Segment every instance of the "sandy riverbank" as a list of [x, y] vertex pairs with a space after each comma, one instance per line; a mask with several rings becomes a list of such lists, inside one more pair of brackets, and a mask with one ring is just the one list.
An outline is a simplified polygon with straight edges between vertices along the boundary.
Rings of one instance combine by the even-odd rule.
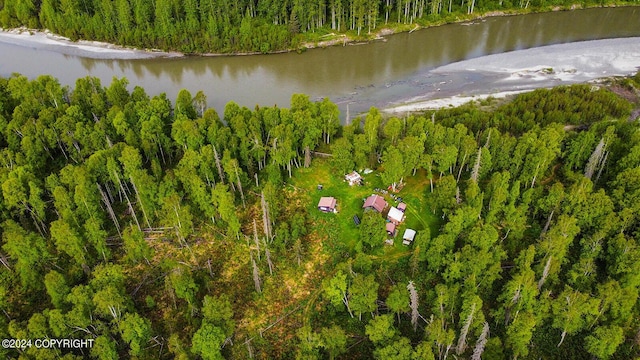
[[560, 44], [485, 56], [441, 66], [431, 70], [425, 76], [441, 79], [453, 78], [478, 77], [475, 81], [466, 82], [461, 92], [451, 94], [446, 88], [450, 84], [443, 82], [434, 85], [439, 86], [436, 90], [401, 101], [386, 107], [385, 111], [392, 113], [408, 112], [462, 105], [467, 102], [484, 100], [489, 97], [500, 98], [536, 89], [594, 81], [605, 77], [630, 75], [640, 71], [640, 37], [607, 39]]
[[425, 110], [441, 109], [441, 108], [461, 106], [470, 102], [486, 100], [486, 99], [490, 98], [500, 99], [531, 91], [534, 89], [530, 90], [506, 91], [497, 93], [473, 95], [474, 96], [461, 96], [457, 95], [445, 98], [440, 98], [396, 106], [391, 108], [385, 109], [386, 112], [391, 113], [398, 113], [415, 112]]
[[96, 59], [142, 59], [158, 57], [177, 57], [183, 54], [158, 51], [133, 49], [103, 42], [82, 40], [74, 41], [62, 36], [54, 34], [48, 31], [40, 31], [23, 28], [13, 29], [0, 29], [0, 42], [11, 44], [13, 45], [53, 51], [64, 54]]

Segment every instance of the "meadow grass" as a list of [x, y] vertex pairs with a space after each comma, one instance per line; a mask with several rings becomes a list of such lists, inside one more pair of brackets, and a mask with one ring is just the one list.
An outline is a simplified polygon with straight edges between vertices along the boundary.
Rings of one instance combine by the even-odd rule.
[[[374, 194], [383, 195], [390, 205], [397, 206], [398, 202], [392, 199], [389, 195], [375, 192], [375, 188], [384, 189], [388, 188], [382, 183], [379, 170], [366, 175], [360, 171], [365, 183], [361, 186], [351, 186], [344, 179], [344, 174], [335, 172], [327, 159], [315, 158], [312, 163], [311, 167], [297, 169], [293, 177], [288, 183], [308, 195], [309, 202], [307, 208], [313, 223], [325, 228], [319, 230], [336, 237], [339, 242], [351, 252], [356, 248], [359, 241], [359, 227], [354, 224], [352, 216], [356, 215], [362, 220], [363, 212], [362, 205], [367, 196]], [[402, 244], [402, 236], [406, 228], [411, 228], [419, 232], [428, 228], [432, 237], [436, 235], [440, 225], [440, 219], [432, 212], [427, 200], [430, 196], [428, 179], [423, 172], [419, 172], [414, 176], [410, 176], [405, 179], [405, 186], [395, 195], [402, 197], [407, 206], [405, 221], [398, 226], [393, 247], [385, 246], [374, 251], [375, 255], [381, 255], [385, 258], [395, 258], [402, 254], [408, 254], [410, 249]], [[336, 197], [338, 213], [323, 213], [316, 208], [320, 198], [325, 196]], [[318, 185], [322, 185], [323, 189], [318, 191]]]

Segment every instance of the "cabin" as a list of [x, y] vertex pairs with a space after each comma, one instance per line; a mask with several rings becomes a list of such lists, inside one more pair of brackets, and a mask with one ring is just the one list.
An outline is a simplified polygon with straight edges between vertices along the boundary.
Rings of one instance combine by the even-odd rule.
[[405, 213], [406, 209], [406, 203], [400, 202], [397, 207], [397, 209], [404, 213]]
[[382, 213], [388, 205], [388, 204], [384, 199], [384, 198], [378, 195], [372, 195], [365, 199], [363, 206], [363, 209], [367, 210], [371, 210], [372, 209], [380, 213]]
[[388, 234], [389, 235], [393, 237], [397, 236], [396, 235], [396, 224], [389, 222], [390, 223], [386, 223], [386, 230]]
[[404, 221], [404, 213], [397, 208], [395, 207], [391, 207], [388, 213], [387, 217], [390, 222], [395, 224], [397, 225]]
[[406, 229], [403, 236], [403, 245], [410, 245], [414, 240], [416, 235], [416, 231], [412, 229]]
[[338, 211], [336, 210], [337, 200], [333, 197], [321, 197], [319, 202], [318, 205], [318, 209], [326, 213], [332, 212], [335, 213]]
[[363, 179], [360, 174], [356, 171], [353, 171], [352, 173], [345, 175], [345, 179], [349, 184], [351, 186], [358, 185], [362, 185], [363, 181]]

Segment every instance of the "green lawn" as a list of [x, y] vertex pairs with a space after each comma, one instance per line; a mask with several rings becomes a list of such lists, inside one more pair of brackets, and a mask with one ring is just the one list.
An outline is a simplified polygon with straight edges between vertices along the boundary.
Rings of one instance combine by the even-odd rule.
[[[307, 193], [309, 201], [307, 208], [314, 222], [323, 224], [323, 226], [338, 228], [333, 231], [349, 250], [353, 250], [356, 246], [359, 235], [358, 227], [353, 223], [353, 216], [357, 215], [362, 219], [363, 211], [362, 207], [364, 199], [374, 193], [374, 188], [387, 188], [382, 183], [379, 172], [375, 171], [367, 175], [360, 172], [364, 179], [364, 186], [350, 186], [344, 179], [344, 174], [335, 173], [331, 167], [328, 160], [315, 158], [310, 168], [303, 168], [297, 169], [292, 179], [289, 180], [290, 184]], [[432, 237], [436, 234], [439, 227], [439, 219], [432, 213], [427, 201], [429, 193], [429, 181], [422, 173], [418, 172], [415, 177], [409, 177], [405, 179], [406, 185], [397, 195], [402, 197], [407, 206], [405, 222], [399, 226], [393, 247], [385, 246], [379, 255], [396, 257], [398, 252], [405, 253], [410, 249], [402, 245], [402, 236], [406, 228], [412, 228], [418, 231], [429, 228]], [[337, 198], [338, 214], [324, 213], [317, 209], [318, 200], [325, 195]], [[388, 195], [384, 195], [388, 203], [395, 206], [399, 204]], [[323, 185], [323, 190], [316, 190], [319, 184]]]
[[399, 193], [405, 203], [407, 203], [406, 218], [405, 223], [407, 227], [412, 228], [418, 231], [429, 228], [431, 236], [437, 236], [441, 223], [441, 219], [434, 214], [429, 203], [430, 194], [430, 184], [424, 170], [420, 170], [413, 176], [409, 176], [405, 178], [405, 186]]

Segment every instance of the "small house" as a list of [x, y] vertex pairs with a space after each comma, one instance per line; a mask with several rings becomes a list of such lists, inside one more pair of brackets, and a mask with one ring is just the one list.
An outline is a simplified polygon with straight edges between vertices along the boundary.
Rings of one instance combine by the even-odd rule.
[[412, 229], [406, 229], [403, 236], [403, 244], [406, 245], [410, 245], [414, 240], [416, 235], [416, 231]]
[[404, 219], [404, 213], [397, 208], [395, 207], [391, 207], [389, 211], [387, 216], [388, 220], [397, 225], [397, 224], [401, 223]]
[[390, 222], [388, 223], [386, 223], [386, 230], [389, 236], [395, 237], [396, 233], [396, 226], [394, 223]]
[[400, 202], [397, 207], [397, 209], [404, 213], [406, 210], [406, 203]]
[[366, 198], [364, 203], [363, 206], [364, 209], [371, 209], [375, 210], [381, 214], [388, 205], [384, 198], [378, 195], [372, 195], [367, 198]]
[[363, 179], [360, 174], [356, 171], [353, 171], [352, 173], [345, 175], [345, 179], [349, 184], [351, 186], [358, 185], [362, 185]]
[[333, 197], [321, 197], [319, 202], [318, 204], [318, 208], [320, 211], [327, 212], [334, 212], [335, 214], [336, 210], [337, 200]]

